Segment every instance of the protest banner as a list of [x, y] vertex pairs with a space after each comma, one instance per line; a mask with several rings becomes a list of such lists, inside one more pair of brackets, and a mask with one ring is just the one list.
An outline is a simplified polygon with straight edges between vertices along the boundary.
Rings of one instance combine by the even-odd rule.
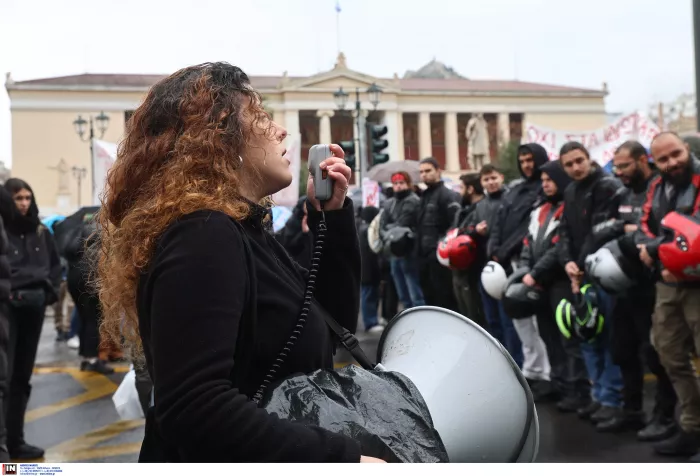
[[582, 143], [589, 151], [591, 158], [603, 166], [607, 165], [613, 158], [615, 150], [624, 142], [630, 140], [638, 140], [644, 147], [649, 148], [651, 141], [660, 130], [656, 124], [642, 114], [636, 112], [619, 118], [611, 124], [595, 130], [583, 131], [574, 131], [558, 130], [528, 123], [525, 128], [525, 132], [522, 143], [536, 143], [542, 145], [546, 150], [551, 161], [558, 159], [559, 151], [564, 144], [570, 141], [576, 141]]

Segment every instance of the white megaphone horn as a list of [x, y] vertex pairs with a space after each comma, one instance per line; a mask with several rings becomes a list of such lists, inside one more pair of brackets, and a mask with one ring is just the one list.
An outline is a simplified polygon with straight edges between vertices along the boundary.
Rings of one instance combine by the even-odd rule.
[[392, 319], [380, 338], [377, 357], [381, 369], [400, 373], [409, 378], [417, 387], [429, 408], [434, 425], [444, 444], [451, 462], [535, 462], [539, 446], [539, 424], [532, 393], [526, 380], [516, 363], [500, 343], [474, 322], [455, 312], [438, 307], [420, 306], [403, 311]]

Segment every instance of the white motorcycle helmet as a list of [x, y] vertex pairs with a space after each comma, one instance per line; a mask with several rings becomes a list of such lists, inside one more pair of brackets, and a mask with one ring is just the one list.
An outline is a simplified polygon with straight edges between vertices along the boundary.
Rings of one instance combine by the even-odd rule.
[[485, 291], [493, 298], [497, 300], [501, 300], [503, 296], [507, 282], [507, 276], [503, 267], [498, 263], [494, 261], [489, 261], [484, 268], [481, 275], [481, 281]]
[[588, 277], [606, 291], [612, 294], [619, 294], [634, 286], [636, 283], [634, 276], [638, 273], [643, 271], [640, 266], [637, 266], [625, 257], [620, 247], [618, 240], [613, 240], [602, 247], [597, 251], [587, 256], [585, 262], [586, 273]]

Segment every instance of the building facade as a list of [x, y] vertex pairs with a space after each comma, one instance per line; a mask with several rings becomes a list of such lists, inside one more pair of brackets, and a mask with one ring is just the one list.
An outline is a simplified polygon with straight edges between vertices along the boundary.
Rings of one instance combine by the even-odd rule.
[[[251, 76], [252, 85], [262, 93], [267, 108], [277, 123], [284, 126], [291, 136], [301, 135], [302, 159], [312, 144], [352, 140], [357, 132], [354, 127], [355, 91], [359, 92], [362, 113], [370, 121], [387, 125], [389, 160], [417, 160], [430, 156], [435, 157], [451, 178], [473, 167], [467, 160], [468, 144], [465, 132], [468, 121], [475, 114], [482, 113], [488, 130], [490, 159], [497, 162], [499, 148], [511, 140], [520, 141], [525, 123], [567, 130], [589, 130], [606, 125], [605, 97], [607, 89], [595, 90], [514, 81], [470, 80], [459, 75], [441, 63], [433, 61], [417, 71], [408, 72], [401, 78], [377, 78], [348, 68], [345, 58], [341, 53], [334, 69], [310, 77], [274, 76]], [[85, 74], [81, 75], [14, 82], [8, 74], [6, 85], [11, 104], [13, 165], [12, 175], [27, 180], [33, 187], [43, 214], [70, 211], [80, 205], [89, 205], [92, 187], [89, 144], [81, 139], [75, 131], [73, 123], [79, 115], [86, 120], [103, 112], [110, 118], [102, 139], [106, 141], [120, 142], [128, 116], [140, 103], [150, 87], [163, 77], [158, 75]], [[339, 110], [333, 94], [341, 88], [350, 95], [345, 110]], [[382, 89], [380, 102], [374, 107], [366, 90], [375, 83]], [[95, 134], [99, 139], [102, 133], [95, 125]]]

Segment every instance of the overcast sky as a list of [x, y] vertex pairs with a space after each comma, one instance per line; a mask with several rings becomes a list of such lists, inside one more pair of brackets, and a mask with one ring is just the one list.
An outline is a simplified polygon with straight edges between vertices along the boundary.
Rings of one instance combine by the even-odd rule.
[[[472, 79], [510, 79], [597, 88], [607, 80], [611, 93], [607, 100], [608, 112], [646, 111], [652, 101], [671, 100], [681, 93], [695, 92], [691, 0], [340, 0], [340, 47], [346, 54], [349, 67], [367, 74], [387, 77], [420, 67], [434, 57]], [[170, 73], [183, 66], [208, 61], [224, 60], [240, 66], [251, 75], [271, 74], [310, 75], [333, 67], [337, 53], [335, 0], [0, 0], [0, 74], [10, 71], [16, 80], [85, 73]], [[0, 160], [12, 161], [9, 104], [4, 86], [0, 92]]]

